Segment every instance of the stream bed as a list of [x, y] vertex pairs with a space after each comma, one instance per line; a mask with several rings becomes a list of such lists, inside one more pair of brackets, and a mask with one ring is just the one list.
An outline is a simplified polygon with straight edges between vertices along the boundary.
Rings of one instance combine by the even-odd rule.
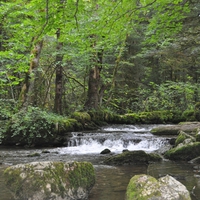
[[[108, 166], [103, 164], [103, 160], [110, 155], [104, 155], [100, 154], [101, 151], [107, 148], [111, 150], [112, 154], [121, 153], [124, 149], [133, 150], [143, 150], [147, 152], [162, 152], [169, 144], [170, 136], [155, 136], [150, 133], [150, 130], [157, 125], [110, 125], [101, 128], [95, 131], [73, 132], [71, 138], [67, 143], [66, 147], [50, 148], [27, 148], [14, 147], [10, 148], [6, 147], [0, 147], [0, 200], [14, 200], [10, 193], [5, 187], [3, 177], [3, 170], [8, 166], [35, 161], [45, 161], [49, 160], [54, 161], [89, 161], [94, 165], [96, 176], [96, 183], [91, 192], [88, 200], [124, 200], [126, 188], [131, 177], [137, 174], [148, 174], [158, 178], [168, 174], [172, 176], [184, 184], [191, 193], [194, 193], [191, 196], [193, 200], [200, 199], [200, 182], [199, 171], [193, 165], [186, 162], [174, 162], [165, 160], [159, 163], [154, 163], [147, 165], [143, 164], [139, 164], [128, 166]], [[36, 152], [39, 156], [33, 156]]]

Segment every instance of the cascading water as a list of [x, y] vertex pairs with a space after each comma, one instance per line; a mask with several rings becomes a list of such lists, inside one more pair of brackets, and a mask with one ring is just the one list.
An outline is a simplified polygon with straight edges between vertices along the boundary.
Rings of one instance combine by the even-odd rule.
[[[121, 151], [125, 149], [132, 150], [143, 150], [148, 152], [157, 151], [161, 152], [161, 149], [165, 149], [169, 142], [170, 136], [155, 136], [150, 133], [150, 130], [157, 125], [110, 125], [102, 128], [96, 131], [80, 132], [76, 132], [72, 133], [72, 136], [68, 141], [67, 147], [35, 149], [27, 149], [18, 147], [8, 148], [0, 147], [0, 191], [1, 195], [0, 200], [13, 200], [9, 191], [5, 188], [4, 181], [2, 177], [3, 169], [7, 166], [35, 161], [45, 161], [49, 160], [54, 161], [89, 161], [94, 165], [96, 173], [96, 183], [89, 196], [89, 200], [124, 200], [126, 188], [131, 177], [136, 174], [147, 173], [156, 177], [158, 177], [167, 173], [179, 175], [185, 178], [180, 180], [186, 185], [189, 190], [195, 186], [196, 186], [195, 194], [199, 200], [200, 198], [200, 188], [199, 179], [193, 176], [192, 167], [187, 163], [177, 163], [164, 161], [160, 163], [153, 163], [148, 166], [143, 164], [131, 166], [106, 166], [103, 162], [106, 157], [111, 155], [101, 155], [100, 152], [108, 147], [112, 153], [121, 153]], [[37, 152], [40, 156], [35, 157], [29, 156]]]
[[73, 132], [72, 135], [67, 144], [67, 147], [57, 149], [59, 153], [66, 154], [66, 153], [75, 154], [90, 154], [94, 153], [98, 154], [105, 149], [110, 149], [112, 153], [117, 153], [121, 152], [126, 149], [131, 150], [143, 150], [147, 152], [151, 152], [159, 149], [165, 146], [169, 143], [168, 138], [164, 137], [159, 137], [153, 136], [150, 132], [152, 126], [144, 126], [122, 125], [113, 125], [115, 126], [103, 127], [99, 131], [89, 132]]

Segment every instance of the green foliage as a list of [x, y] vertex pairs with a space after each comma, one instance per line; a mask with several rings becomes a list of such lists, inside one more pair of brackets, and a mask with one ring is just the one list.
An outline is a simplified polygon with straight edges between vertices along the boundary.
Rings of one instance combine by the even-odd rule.
[[167, 81], [167, 82], [160, 85], [159, 85], [152, 82], [151, 81], [149, 89], [143, 89], [140, 91], [138, 101], [139, 99], [137, 110], [151, 111], [156, 110], [172, 110], [174, 111], [190, 109], [194, 108], [194, 103], [195, 89], [198, 88], [198, 84], [195, 85], [191, 83], [177, 82]]
[[19, 144], [26, 144], [31, 145], [36, 143], [40, 143], [46, 141], [47, 142], [53, 138], [54, 138], [53, 130], [55, 130], [55, 125], [58, 120], [59, 117], [55, 115], [46, 112], [36, 107], [28, 107], [28, 110], [22, 110], [19, 112], [13, 115], [10, 121], [9, 128], [10, 135], [6, 136], [12, 137], [15, 142], [16, 139]]
[[186, 110], [182, 113], [182, 117], [184, 121], [195, 121], [198, 119], [195, 118], [195, 114], [194, 110]]
[[199, 121], [200, 121], [200, 102], [198, 102], [195, 104], [195, 108], [194, 115], [196, 120]]
[[1, 103], [0, 104], [0, 120], [5, 120], [11, 118], [11, 117], [17, 110], [17, 106], [15, 101], [14, 100], [4, 99], [0, 99]]

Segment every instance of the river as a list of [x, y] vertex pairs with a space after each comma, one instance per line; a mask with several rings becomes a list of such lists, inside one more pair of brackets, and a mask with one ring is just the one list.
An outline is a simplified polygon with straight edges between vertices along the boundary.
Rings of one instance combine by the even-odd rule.
[[[112, 154], [121, 153], [124, 149], [133, 150], [143, 150], [147, 152], [160, 152], [169, 145], [170, 136], [153, 136], [150, 132], [151, 129], [158, 125], [110, 125], [101, 128], [95, 131], [73, 132], [70, 141], [68, 141], [66, 147], [50, 148], [25, 148], [15, 147], [10, 148], [6, 147], [0, 147], [0, 200], [14, 200], [10, 193], [5, 187], [2, 174], [4, 169], [8, 166], [20, 163], [25, 163], [35, 161], [44, 161], [48, 160], [55, 161], [88, 161], [94, 164], [96, 176], [96, 183], [91, 192], [88, 200], [124, 200], [126, 188], [131, 177], [137, 174], [145, 173], [153, 176], [156, 178], [169, 174], [171, 175], [184, 184], [190, 192], [193, 192], [192, 199], [195, 200], [200, 199], [200, 183], [199, 170], [193, 167], [199, 167], [185, 162], [175, 162], [164, 160], [160, 163], [153, 163], [147, 166], [148, 165], [141, 164], [129, 166], [108, 166], [103, 164], [104, 159], [109, 156], [100, 154], [101, 151], [107, 148], [111, 150]], [[32, 155], [38, 152], [38, 156], [34, 156]]]

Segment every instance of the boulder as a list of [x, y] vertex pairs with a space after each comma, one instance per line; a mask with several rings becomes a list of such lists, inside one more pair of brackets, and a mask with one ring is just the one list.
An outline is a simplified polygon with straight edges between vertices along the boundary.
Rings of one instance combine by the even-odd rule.
[[195, 136], [196, 140], [196, 141], [200, 142], [200, 129], [197, 129], [197, 132]]
[[188, 144], [184, 144], [182, 143], [178, 145], [178, 146], [167, 151], [164, 155], [165, 158], [172, 160], [177, 160], [188, 161], [197, 157], [200, 156], [200, 142], [191, 142]]
[[45, 162], [35, 162], [24, 164], [20, 164], [13, 166], [7, 168], [4, 172], [5, 183], [6, 185], [13, 195], [15, 199], [22, 200], [45, 200], [49, 199], [64, 200], [83, 200], [87, 199], [90, 191], [95, 183], [95, 176], [94, 169], [92, 164], [88, 162], [70, 162], [72, 163], [64, 162], [53, 162], [47, 161]]
[[149, 154], [141, 150], [137, 151], [126, 151], [120, 154], [116, 155], [110, 157], [105, 160], [104, 161], [105, 164], [112, 165], [129, 165], [133, 164], [142, 163], [148, 164], [149, 162], [160, 161], [162, 160], [161, 156], [157, 154], [153, 153], [151, 153]]
[[103, 152], [102, 150], [100, 154], [107, 154], [111, 153], [110, 149], [104, 149]]
[[180, 131], [183, 131], [190, 134], [196, 134], [197, 129], [199, 129], [200, 127], [200, 122], [184, 122], [186, 123], [181, 123], [177, 125], [162, 126], [158, 126], [158, 127], [152, 129], [151, 132], [152, 134], [157, 135], [178, 135]]
[[142, 174], [140, 175], [136, 175], [132, 177], [128, 185], [126, 193], [126, 200], [191, 200], [191, 198], [189, 192], [184, 185], [172, 177], [168, 175], [158, 179], [158, 180], [151, 176]]
[[192, 136], [182, 131], [180, 131], [178, 137], [177, 137], [175, 142], [175, 146], [178, 146], [180, 144], [188, 144], [192, 142], [195, 142], [196, 141], [195, 137]]

